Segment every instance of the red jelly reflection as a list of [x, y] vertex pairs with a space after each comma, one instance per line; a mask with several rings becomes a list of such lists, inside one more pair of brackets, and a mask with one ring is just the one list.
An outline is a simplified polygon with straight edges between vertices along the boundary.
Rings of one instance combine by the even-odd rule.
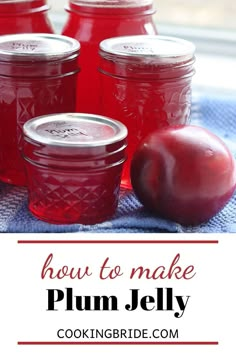
[[186, 124], [189, 118], [191, 103], [191, 81], [194, 71], [193, 66], [194, 60], [194, 47], [192, 43], [180, 39], [161, 36], [131, 36], [104, 40], [100, 46], [100, 54], [101, 58], [100, 62], [102, 101], [102, 113], [120, 121], [127, 126], [129, 135], [128, 158], [122, 179], [122, 184], [124, 187], [131, 188], [130, 179], [130, 163], [137, 146], [141, 140], [151, 132], [163, 126]]
[[99, 60], [98, 52], [99, 48], [99, 43], [103, 40], [107, 38], [126, 35], [144, 34], [148, 34], [152, 35], [157, 33], [155, 25], [152, 16], [155, 12], [153, 6], [153, 0], [70, 0], [66, 9], [69, 13], [68, 20], [63, 30], [63, 34], [77, 39], [81, 44], [81, 55], [80, 57], [81, 73], [78, 79], [78, 93], [77, 112], [100, 113], [99, 98], [101, 94], [99, 85], [99, 81], [97, 69]]
[[53, 29], [47, 13], [49, 9], [49, 7], [46, 0], [2, 0], [0, 3], [0, 35], [5, 34], [28, 33], [54, 33]]
[[76, 89], [76, 83], [78, 68], [79, 43], [75, 40], [68, 37], [49, 34], [19, 34], [0, 37], [0, 152], [0, 180], [13, 184], [20, 185], [26, 184], [22, 158], [18, 149], [21, 149], [22, 137], [22, 126], [28, 120], [39, 115], [72, 111], [75, 111]]
[[60, 115], [52, 115], [36, 118], [29, 121], [24, 125], [24, 142], [23, 151], [28, 179], [29, 201], [29, 210], [40, 219], [52, 223], [68, 224], [72, 223], [93, 224], [108, 220], [114, 213], [118, 203], [118, 197], [123, 163], [125, 159], [127, 128], [119, 122], [100, 116], [81, 114], [62, 114]]

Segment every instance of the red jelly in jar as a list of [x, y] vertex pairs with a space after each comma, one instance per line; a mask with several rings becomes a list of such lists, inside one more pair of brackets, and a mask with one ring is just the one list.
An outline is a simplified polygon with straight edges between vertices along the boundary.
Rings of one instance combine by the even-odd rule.
[[76, 40], [64, 36], [49, 34], [20, 34], [16, 35], [0, 36], [0, 147], [0, 180], [9, 183], [17, 185], [25, 185], [26, 181], [22, 158], [20, 152], [22, 140], [22, 126], [28, 120], [38, 115], [75, 111], [76, 91], [76, 85], [78, 69], [78, 58], [80, 46]]
[[78, 223], [85, 224], [95, 224], [111, 218], [117, 208], [122, 169], [125, 156], [127, 130], [125, 126], [119, 122], [101, 116], [84, 114], [68, 114], [52, 115], [36, 118], [29, 121], [24, 125], [24, 144], [23, 151], [28, 179], [29, 201], [29, 209], [37, 218], [51, 223], [64, 224]]
[[127, 126], [129, 142], [128, 151], [128, 158], [124, 168], [124, 173], [122, 179], [122, 187], [131, 188], [130, 179], [130, 162], [138, 144], [147, 135], [155, 130], [164, 126], [186, 124], [189, 120], [191, 104], [191, 80], [194, 72], [193, 65], [195, 60], [194, 55], [195, 48], [192, 43], [184, 40], [170, 37], [160, 36], [131, 36], [104, 40], [100, 46], [100, 62], [102, 113], [120, 121]]
[[71, 0], [66, 8], [69, 13], [68, 20], [63, 30], [62, 34], [78, 39], [81, 44], [81, 54], [80, 59], [81, 73], [78, 79], [78, 93], [77, 112], [96, 113], [100, 113], [100, 102], [99, 98], [101, 94], [97, 69], [99, 61], [99, 43], [103, 40], [107, 38], [126, 35], [145, 34], [153, 35], [157, 33], [156, 27], [152, 16], [154, 13], [153, 0], [75, 0]]
[[2, 0], [0, 3], [0, 35], [5, 34], [30, 33], [54, 33], [53, 28], [47, 14], [49, 7], [46, 0]]

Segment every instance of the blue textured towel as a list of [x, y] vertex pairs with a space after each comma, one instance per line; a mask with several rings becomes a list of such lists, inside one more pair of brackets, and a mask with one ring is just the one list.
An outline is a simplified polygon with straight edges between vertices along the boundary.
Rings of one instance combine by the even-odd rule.
[[[155, 233], [162, 232], [185, 232], [183, 233], [196, 232], [201, 233], [236, 232], [236, 193], [224, 209], [207, 223], [194, 228], [190, 227], [183, 227], [178, 224], [151, 216], [140, 204], [132, 192], [121, 191], [119, 205], [117, 212], [113, 219], [107, 222], [92, 226], [85, 226], [77, 224], [73, 225], [52, 225], [38, 220], [30, 214], [27, 208], [27, 193], [25, 188], [15, 187], [1, 183], [0, 186], [0, 232], [26, 232], [30, 233], [37, 232], [110, 232], [123, 233], [142, 232], [151, 232]], [[232, 97], [212, 95], [207, 95], [206, 97], [193, 95], [192, 120], [192, 124], [204, 126], [212, 131], [224, 140], [236, 158], [236, 100]]]

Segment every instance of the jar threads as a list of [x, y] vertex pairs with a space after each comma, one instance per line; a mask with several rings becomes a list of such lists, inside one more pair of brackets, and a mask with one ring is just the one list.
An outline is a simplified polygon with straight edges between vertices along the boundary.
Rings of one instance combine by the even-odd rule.
[[46, 0], [22, 0], [0, 1], [0, 35], [10, 34], [25, 33], [54, 33], [53, 27], [48, 16], [48, 11], [50, 8]]

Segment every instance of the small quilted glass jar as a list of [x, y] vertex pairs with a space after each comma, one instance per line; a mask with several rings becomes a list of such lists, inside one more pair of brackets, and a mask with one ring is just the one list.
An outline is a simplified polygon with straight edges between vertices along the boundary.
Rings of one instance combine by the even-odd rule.
[[100, 93], [99, 80], [99, 76], [97, 70], [99, 59], [98, 50], [99, 52], [99, 43], [103, 40], [107, 38], [127, 35], [144, 34], [155, 35], [157, 31], [153, 16], [155, 12], [153, 4], [153, 0], [69, 0], [65, 10], [69, 13], [68, 19], [63, 29], [62, 34], [75, 38], [81, 43], [81, 54], [80, 59], [81, 73], [78, 79], [78, 90], [77, 111], [87, 113], [100, 114], [100, 104], [99, 97]]
[[6, 34], [29, 33], [54, 33], [53, 28], [49, 18], [48, 13], [49, 7], [46, 0], [0, 0], [0, 35]]
[[187, 124], [189, 120], [191, 104], [191, 82], [194, 71], [193, 65], [195, 60], [194, 53], [195, 48], [192, 43], [178, 38], [161, 36], [130, 36], [113, 38], [102, 41], [100, 45], [100, 63], [99, 67], [101, 83], [101, 102], [102, 114], [109, 116], [120, 121], [127, 126], [128, 130], [129, 144], [127, 153], [128, 157], [124, 169], [122, 180], [122, 187], [131, 188], [130, 177], [130, 162], [139, 142], [150, 133], [157, 129], [165, 126], [174, 125]]
[[0, 36], [0, 146], [0, 180], [11, 184], [20, 185], [26, 184], [23, 162], [20, 152], [22, 141], [22, 127], [25, 122], [33, 117], [48, 114], [75, 111], [76, 97], [76, 89], [77, 75], [79, 70], [78, 65], [78, 59], [80, 47], [79, 43], [74, 39], [65, 36], [50, 34], [18, 34], [16, 35], [10, 35]]
[[49, 223], [64, 224], [80, 223], [85, 224], [95, 224], [111, 218], [117, 208], [122, 168], [125, 158], [127, 130], [123, 123], [104, 117], [95, 115], [66, 113], [65, 114], [42, 116], [28, 121], [24, 126], [24, 136], [23, 153], [27, 174], [29, 197], [29, 210], [38, 218]]

